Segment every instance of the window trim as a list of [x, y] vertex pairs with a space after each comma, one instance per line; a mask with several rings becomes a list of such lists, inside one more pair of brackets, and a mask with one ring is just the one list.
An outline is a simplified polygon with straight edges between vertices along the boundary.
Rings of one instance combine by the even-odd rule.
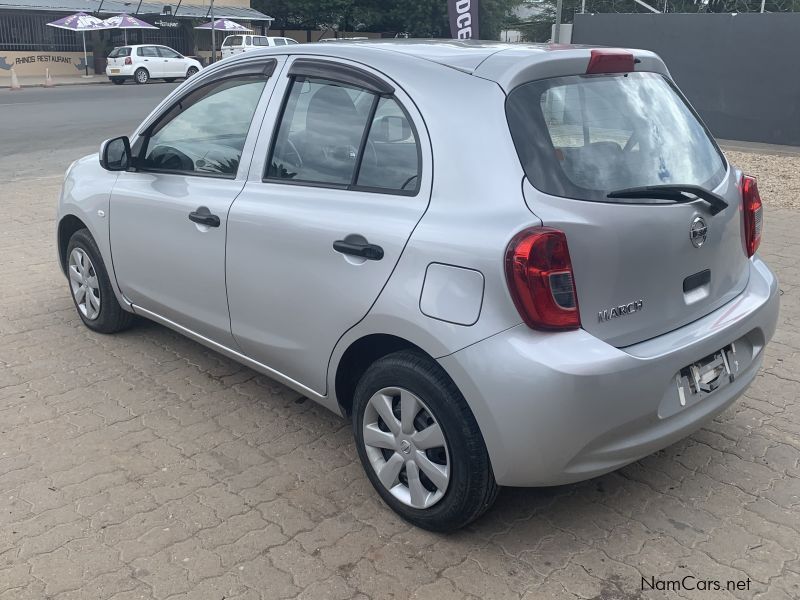
[[[358, 84], [338, 79], [336, 71], [331, 75], [297, 75], [291, 67], [287, 77], [291, 80], [284, 94], [271, 136], [269, 148], [261, 179], [261, 183], [267, 183], [349, 191], [355, 191], [396, 196], [416, 197], [420, 194], [423, 174], [423, 163], [420, 136], [414, 121], [402, 102], [394, 93], [394, 88], [390, 86], [392, 93], [381, 94]], [[359, 154], [350, 184], [344, 184], [284, 179], [268, 176], [278, 136], [293, 87], [300, 80], [304, 81], [309, 78], [358, 87], [374, 95], [373, 101], [359, 147]], [[373, 125], [374, 117], [381, 98], [392, 99], [401, 110], [410, 126], [414, 137], [417, 159], [417, 182], [414, 189], [402, 190], [356, 185], [360, 173], [364, 150]], [[315, 63], [340, 64], [309, 59]], [[306, 60], [298, 58], [295, 63]], [[350, 65], [340, 65], [349, 68]]]
[[[238, 73], [239, 69], [231, 69], [232, 74], [214, 79], [191, 88], [178, 98], [159, 114], [138, 136], [132, 147], [132, 164], [129, 171], [145, 173], [168, 174], [196, 177], [205, 177], [234, 180], [238, 177], [241, 161], [235, 173], [231, 174], [192, 172], [178, 170], [147, 168], [143, 168], [144, 158], [151, 138], [156, 128], [166, 119], [170, 120], [207, 96], [202, 94], [184, 109], [171, 116], [173, 109], [184, 101], [190, 96], [199, 92], [210, 86], [234, 79], [263, 77], [265, 87], [278, 62], [274, 59], [269, 59], [266, 66], [261, 62], [256, 65], [261, 68], [247, 72]], [[251, 127], [255, 115], [255, 111], [251, 121]], [[253, 67], [251, 63], [248, 67]]]

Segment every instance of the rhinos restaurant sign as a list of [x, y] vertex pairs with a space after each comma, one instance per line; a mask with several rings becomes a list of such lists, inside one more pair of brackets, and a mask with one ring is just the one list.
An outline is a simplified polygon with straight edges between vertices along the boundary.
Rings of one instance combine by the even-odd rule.
[[479, 6], [479, 0], [448, 0], [448, 8], [451, 34], [452, 38], [459, 39], [480, 39], [478, 14]]

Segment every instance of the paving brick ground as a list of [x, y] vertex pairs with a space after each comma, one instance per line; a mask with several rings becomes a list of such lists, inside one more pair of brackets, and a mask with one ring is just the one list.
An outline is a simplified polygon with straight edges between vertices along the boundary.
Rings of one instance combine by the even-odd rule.
[[[780, 275], [783, 297], [781, 324], [757, 380], [743, 399], [694, 436], [621, 471], [581, 484], [549, 489], [503, 490], [494, 509], [469, 529], [445, 537], [407, 527], [380, 503], [358, 464], [348, 424], [287, 389], [160, 326], [146, 323], [113, 338], [94, 334], [80, 324], [55, 261], [53, 217], [59, 177], [4, 182], [0, 240], [0, 599], [115, 600], [182, 598], [242, 600], [285, 598], [576, 598], [618, 600], [661, 598], [800, 598], [800, 271], [800, 212], [776, 209], [767, 214], [763, 253]], [[641, 590], [641, 577], [669, 579], [688, 575], [702, 579], [751, 580], [749, 592], [676, 592]]]

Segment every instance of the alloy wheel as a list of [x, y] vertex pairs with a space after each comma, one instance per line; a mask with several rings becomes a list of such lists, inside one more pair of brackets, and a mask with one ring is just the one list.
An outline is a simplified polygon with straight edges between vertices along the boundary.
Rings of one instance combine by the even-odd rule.
[[443, 431], [431, 411], [419, 397], [406, 389], [390, 387], [379, 390], [371, 397], [365, 408], [362, 430], [366, 453], [379, 481], [393, 496], [406, 505], [416, 509], [427, 509], [441, 500], [447, 489], [451, 474], [449, 451]]
[[71, 290], [77, 306], [83, 316], [89, 320], [94, 320], [99, 316], [101, 303], [99, 283], [96, 271], [87, 253], [82, 248], [76, 247], [71, 252], [68, 263], [68, 271]]

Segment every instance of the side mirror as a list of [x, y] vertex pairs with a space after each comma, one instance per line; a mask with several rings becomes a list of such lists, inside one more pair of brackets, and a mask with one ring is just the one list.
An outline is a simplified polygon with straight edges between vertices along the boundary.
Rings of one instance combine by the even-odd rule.
[[395, 143], [405, 141], [411, 136], [412, 132], [411, 128], [408, 122], [404, 117], [398, 116], [384, 116], [375, 123], [374, 128], [375, 133], [374, 138], [375, 142], [390, 143]]
[[109, 171], [123, 171], [128, 169], [131, 164], [131, 151], [129, 139], [125, 136], [121, 136], [113, 139], [107, 140], [101, 144], [99, 156], [100, 165], [105, 169]]

